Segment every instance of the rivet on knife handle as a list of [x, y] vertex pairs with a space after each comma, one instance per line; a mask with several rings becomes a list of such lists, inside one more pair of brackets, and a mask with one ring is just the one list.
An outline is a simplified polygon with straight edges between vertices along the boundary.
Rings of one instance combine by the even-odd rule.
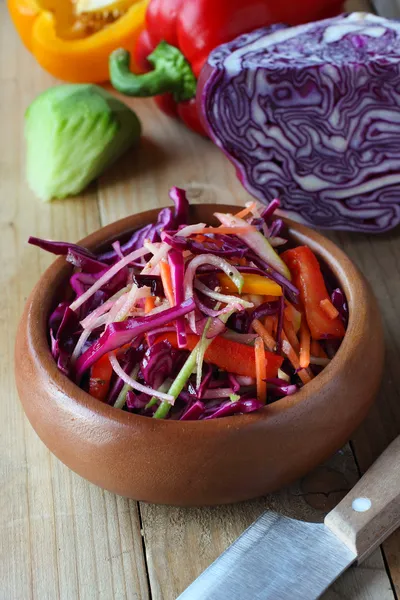
[[342, 501], [325, 517], [325, 525], [351, 549], [357, 554], [357, 561], [361, 562], [400, 525], [400, 435], [385, 451]]

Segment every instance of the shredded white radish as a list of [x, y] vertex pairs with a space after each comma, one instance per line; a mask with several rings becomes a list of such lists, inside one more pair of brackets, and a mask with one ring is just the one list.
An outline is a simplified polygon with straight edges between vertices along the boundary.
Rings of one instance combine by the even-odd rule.
[[241, 297], [232, 296], [223, 294], [212, 290], [204, 284], [197, 279], [194, 283], [194, 287], [200, 291], [205, 295], [211, 298], [226, 304], [240, 305], [241, 309], [254, 307], [254, 303], [248, 301]]
[[260, 218], [261, 216], [260, 209], [260, 205], [255, 201], [245, 202], [246, 209], [247, 208], [251, 211], [252, 215], [256, 218]]
[[287, 356], [291, 351], [291, 347], [290, 343], [285, 340], [283, 340], [282, 343], [282, 349], [283, 353]]
[[[162, 259], [166, 258], [167, 254], [171, 247], [167, 243], [163, 242], [157, 250], [156, 252], [150, 260], [141, 271], [141, 274], [154, 274], [155, 267], [157, 266]], [[148, 253], [148, 248], [145, 252]]]
[[252, 377], [236, 375], [235, 377], [238, 382], [241, 386], [250, 386], [255, 384], [256, 383], [256, 379], [252, 378]]
[[[211, 254], [201, 254], [194, 257], [192, 261], [187, 266], [184, 278], [184, 283], [185, 299], [193, 298], [193, 289], [195, 274], [198, 267], [204, 264], [212, 265], [221, 269], [235, 284], [239, 291], [243, 285], [244, 281], [243, 277], [235, 267], [222, 258]], [[188, 316], [190, 327], [194, 333], [196, 331], [195, 314], [193, 310]], [[235, 302], [239, 299], [235, 298]]]
[[269, 241], [272, 247], [277, 247], [281, 246], [287, 243], [287, 240], [283, 238], [279, 237], [269, 237]]
[[160, 242], [152, 242], [146, 239], [143, 245], [154, 255], [159, 250], [162, 245], [162, 243]]
[[115, 318], [115, 322], [122, 321], [126, 319], [129, 314], [135, 307], [136, 302], [141, 299], [151, 296], [151, 291], [150, 287], [146, 286], [139, 288], [135, 285], [133, 285], [128, 295], [124, 304], [117, 313]]
[[[279, 255], [275, 251], [266, 237], [257, 230], [239, 234], [238, 237], [242, 239], [261, 259], [271, 265], [273, 268], [290, 281], [291, 277], [290, 271]], [[227, 213], [214, 213], [222, 225], [230, 227], [242, 227], [248, 225], [247, 221], [244, 220]]]
[[282, 370], [280, 369], [278, 369], [278, 378], [285, 380], [286, 382], [290, 382], [290, 376]]
[[204, 229], [207, 225], [204, 223], [197, 223], [199, 224], [185, 226], [175, 234], [176, 236], [187, 237], [197, 233], [200, 230]]
[[242, 294], [241, 298], [248, 301], [248, 302], [252, 302], [254, 307], [258, 307], [259, 306], [265, 302], [265, 300], [264, 296], [256, 294]]
[[127, 286], [115, 294], [108, 300], [103, 304], [93, 311], [84, 319], [79, 324], [84, 328], [82, 329], [91, 328], [93, 323], [102, 315], [110, 310], [114, 305], [117, 299], [129, 291], [129, 287]]
[[119, 241], [117, 241], [113, 243], [112, 246], [119, 258], [122, 259], [124, 258], [124, 256], [121, 250], [121, 246]]
[[171, 307], [168, 301], [169, 300], [163, 300], [162, 302], [148, 313], [147, 316], [151, 316], [153, 315], [164, 311]]
[[143, 385], [139, 383], [132, 378], [123, 370], [114, 353], [109, 354], [109, 359], [114, 371], [122, 380], [133, 388], [137, 390], [150, 396], [154, 396], [173, 405], [175, 401], [174, 396], [160, 392], [149, 387]]
[[116, 314], [115, 317], [115, 322], [123, 321], [127, 316], [129, 311], [135, 304], [137, 298], [137, 294], [139, 289], [136, 284], [132, 284], [132, 286], [123, 304]]
[[84, 346], [91, 334], [94, 329], [105, 324], [107, 320], [107, 315], [103, 315], [94, 321], [93, 325], [89, 328], [84, 329], [79, 338], [73, 352], [71, 356], [71, 364], [73, 364], [81, 354]]
[[[248, 202], [244, 205], [251, 210], [253, 217], [259, 219], [261, 218], [261, 214], [264, 207], [258, 202], [254, 201], [255, 202]], [[263, 222], [261, 227], [262, 227], [263, 232], [264, 236], [265, 236], [269, 238], [269, 230], [265, 222]]]
[[128, 293], [127, 293], [122, 296], [115, 302], [113, 307], [111, 309], [108, 314], [107, 323], [106, 322], [107, 325], [113, 322], [115, 322], [116, 316], [124, 305], [128, 297]]
[[210, 389], [204, 392], [203, 399], [209, 400], [213, 399], [228, 398], [234, 393], [232, 389], [230, 388], [220, 388], [215, 390], [211, 389]]
[[142, 248], [129, 254], [114, 265], [101, 277], [83, 294], [70, 305], [71, 310], [75, 311], [83, 304], [97, 291], [123, 268], [138, 258], [148, 253], [147, 248]]

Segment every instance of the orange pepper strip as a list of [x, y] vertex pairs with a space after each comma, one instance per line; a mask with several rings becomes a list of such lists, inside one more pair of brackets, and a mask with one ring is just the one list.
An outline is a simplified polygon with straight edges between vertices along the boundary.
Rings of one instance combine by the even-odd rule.
[[339, 311], [337, 310], [329, 299], [324, 299], [320, 301], [320, 305], [321, 307], [330, 319], [336, 319], [339, 315]]
[[165, 295], [171, 307], [175, 306], [175, 301], [173, 288], [172, 283], [170, 265], [165, 261], [160, 261], [160, 273]]
[[256, 378], [257, 392], [257, 397], [260, 402], [266, 403], [267, 390], [266, 379], [266, 365], [265, 356], [264, 343], [261, 337], [257, 337], [255, 341], [254, 351], [255, 353]]
[[303, 321], [300, 328], [300, 351], [299, 360], [301, 368], [308, 368], [310, 364], [310, 343], [311, 339], [310, 336], [310, 332], [308, 328]]
[[262, 339], [267, 349], [272, 352], [276, 349], [276, 341], [258, 319], [255, 319], [252, 323], [252, 327], [256, 332]]
[[[102, 30], [80, 39], [64, 39], [58, 35], [56, 17], [54, 13], [43, 8], [38, 0], [8, 0], [8, 8], [15, 26], [24, 44], [32, 53], [40, 65], [55, 77], [69, 82], [101, 83], [109, 80], [109, 71], [108, 62], [109, 56], [113, 50], [122, 47], [130, 51], [132, 56], [138, 38], [144, 27], [145, 15], [149, 0], [138, 0], [132, 4], [128, 11], [114, 22], [106, 26]], [[139, 72], [138, 66], [133, 59], [131, 65], [132, 71]]]
[[301, 369], [299, 359], [296, 353], [292, 347], [284, 331], [282, 331], [282, 350], [289, 360], [295, 369], [296, 369], [297, 373], [304, 384], [309, 382], [313, 377], [311, 373], [306, 369]]
[[[248, 273], [244, 273], [243, 276], [244, 284], [243, 282], [242, 293], [249, 294], [274, 296], [274, 300], [283, 294], [281, 286], [273, 281], [262, 275]], [[224, 273], [218, 273], [217, 277], [222, 288], [227, 291], [237, 293], [238, 289], [232, 280]]]
[[[205, 353], [205, 362], [214, 364], [221, 369], [236, 374], [256, 378], [256, 370], [254, 354], [254, 347], [231, 340], [226, 339], [221, 336], [217, 336], [213, 340]], [[266, 378], [276, 377], [278, 370], [281, 366], [283, 361], [283, 357], [265, 350], [266, 374]], [[170, 342], [174, 348], [178, 348], [177, 341], [177, 337], [175, 332], [165, 332], [156, 338], [155, 343], [165, 340]], [[199, 336], [194, 334], [187, 334], [187, 349], [192, 351], [199, 340]]]
[[154, 296], [150, 296], [145, 298], [145, 304], [144, 311], [145, 309], [145, 314], [147, 314], [152, 311], [155, 307], [155, 298]]

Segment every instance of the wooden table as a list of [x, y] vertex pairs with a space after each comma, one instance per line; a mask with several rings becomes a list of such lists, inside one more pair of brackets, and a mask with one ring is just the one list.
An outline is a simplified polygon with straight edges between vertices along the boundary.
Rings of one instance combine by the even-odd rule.
[[[385, 376], [377, 403], [349, 445], [326, 465], [280, 493], [244, 504], [208, 509], [184, 509], [138, 503], [107, 493], [78, 477], [51, 455], [28, 424], [17, 398], [13, 373], [13, 345], [18, 320], [28, 294], [52, 257], [25, 244], [29, 234], [56, 239], [77, 240], [105, 224], [134, 212], [168, 204], [167, 189], [175, 184], [186, 188], [194, 202], [233, 202], [239, 205], [249, 198], [236, 179], [232, 167], [211, 143], [187, 131], [182, 125], [163, 116], [150, 101], [131, 101], [144, 124], [143, 144], [79, 197], [42, 205], [27, 188], [24, 176], [23, 112], [37, 94], [55, 83], [22, 47], [8, 19], [5, 0], [0, 0], [0, 227], [1, 269], [0, 320], [2, 332], [0, 350], [1, 387], [0, 530], [0, 600], [93, 600], [101, 599], [172, 600], [267, 507], [301, 518], [320, 520], [353, 484], [359, 470], [364, 471], [400, 430], [400, 330], [398, 313], [400, 293], [400, 256], [399, 231], [378, 237], [337, 233], [330, 235], [362, 269], [377, 293], [385, 323], [387, 352]], [[327, 592], [325, 599], [393, 600], [400, 591], [400, 532], [396, 533], [360, 567], [351, 569]]]

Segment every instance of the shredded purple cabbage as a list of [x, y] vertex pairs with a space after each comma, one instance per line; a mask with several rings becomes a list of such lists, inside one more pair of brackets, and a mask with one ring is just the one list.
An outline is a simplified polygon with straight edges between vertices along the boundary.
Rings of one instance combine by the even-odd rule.
[[[95, 254], [82, 246], [30, 237], [30, 243], [54, 254], [64, 256], [74, 269], [69, 279], [70, 289], [51, 313], [48, 320], [49, 342], [51, 353], [60, 371], [90, 393], [91, 377], [94, 366], [107, 354], [114, 353], [123, 374], [114, 366], [104, 402], [112, 406], [117, 402], [126, 411], [149, 417], [156, 416], [162, 401], [152, 394], [164, 393], [180, 374], [190, 354], [187, 345], [188, 334], [197, 333], [203, 345], [218, 336], [251, 347], [258, 335], [251, 330], [254, 318], [263, 322], [266, 317], [277, 314], [276, 353], [281, 353], [285, 300], [297, 302], [299, 292], [292, 283], [263, 260], [237, 235], [210, 233], [200, 242], [178, 234], [188, 223], [189, 208], [184, 189], [172, 188], [170, 196], [176, 207], [161, 209], [156, 223], [147, 225], [133, 233], [126, 242], [118, 240]], [[192, 371], [166, 417], [172, 420], [206, 420], [253, 412], [261, 409], [265, 404], [257, 399], [255, 379], [219, 369], [217, 365], [204, 361], [201, 366], [201, 379]], [[209, 289], [195, 290], [190, 298], [186, 294], [185, 271], [191, 259], [198, 254], [212, 255], [223, 264], [227, 260], [243, 275], [252, 273], [268, 277], [282, 287], [283, 295], [272, 301], [256, 302], [254, 307], [243, 310], [237, 305], [227, 322], [222, 315], [232, 313], [226, 303], [218, 302], [207, 294], [213, 291], [221, 292], [218, 274], [223, 270], [218, 266], [204, 264], [198, 268], [196, 277]], [[122, 268], [112, 277], [105, 279], [110, 268], [115, 269], [121, 257], [142, 248], [146, 240], [158, 245], [168, 244], [165, 254], [170, 270], [174, 302], [171, 306], [166, 298], [162, 279], [158, 271], [141, 272], [151, 255], [144, 255]], [[282, 366], [290, 381], [276, 377], [267, 379], [267, 401], [272, 402], [296, 392], [303, 384], [286, 358]], [[256, 217], [249, 217], [248, 221], [267, 237], [287, 235], [286, 225], [274, 216], [280, 201], [275, 200]], [[348, 318], [348, 304], [343, 292], [332, 279], [331, 298], [346, 325]], [[133, 292], [142, 295], [121, 319], [116, 317]], [[321, 342], [329, 357], [337, 353], [338, 343], [329, 340]], [[136, 377], [136, 382], [143, 387], [133, 389], [124, 382], [128, 378]], [[146, 301], [151, 295], [154, 300], [150, 313], [145, 312]], [[172, 333], [177, 334], [177, 347], [171, 344], [167, 337]], [[69, 307], [85, 294], [76, 312]], [[97, 291], [89, 289], [101, 279], [103, 283]], [[191, 330], [189, 315], [194, 315], [195, 329]], [[115, 307], [114, 320], [109, 317]], [[316, 374], [323, 367], [315, 367]]]

